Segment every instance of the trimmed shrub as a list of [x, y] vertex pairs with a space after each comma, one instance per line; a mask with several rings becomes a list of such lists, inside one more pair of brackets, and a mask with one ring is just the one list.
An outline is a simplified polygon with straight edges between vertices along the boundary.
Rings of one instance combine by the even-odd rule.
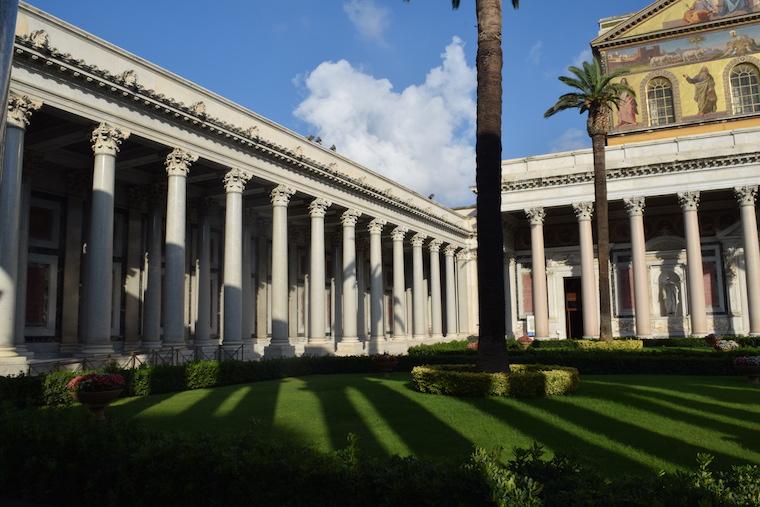
[[67, 386], [69, 381], [78, 375], [88, 374], [92, 372], [81, 372], [59, 371], [47, 374], [44, 378], [43, 383], [43, 400], [46, 405], [59, 405], [64, 406], [73, 404], [74, 400]]
[[570, 340], [574, 347], [583, 350], [602, 350], [609, 351], [632, 350], [639, 350], [643, 349], [643, 342], [640, 340], [614, 340], [610, 341], [594, 340]]
[[492, 396], [537, 397], [567, 394], [576, 390], [580, 381], [578, 370], [572, 367], [518, 364], [512, 364], [509, 373], [488, 373], [478, 371], [474, 365], [428, 365], [418, 366], [412, 369], [412, 382], [417, 390], [424, 393], [460, 396]]

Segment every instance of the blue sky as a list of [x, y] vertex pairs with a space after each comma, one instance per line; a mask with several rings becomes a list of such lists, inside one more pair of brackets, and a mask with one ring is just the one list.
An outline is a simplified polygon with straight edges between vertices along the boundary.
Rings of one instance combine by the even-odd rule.
[[[472, 200], [466, 189], [473, 180], [474, 65], [476, 45], [474, 0], [463, 0], [459, 11], [451, 11], [449, 0], [414, 0], [408, 4], [398, 0], [183, 0], [108, 2], [88, 0], [32, 0], [32, 4], [305, 135], [318, 134], [340, 151], [424, 194], [435, 193], [437, 199], [455, 206]], [[544, 121], [542, 114], [564, 90], [556, 78], [569, 65], [589, 56], [588, 43], [596, 35], [598, 18], [640, 10], [650, 2], [643, 0], [579, 0], [572, 2], [525, 0], [519, 11], [505, 11], [504, 130], [504, 159], [588, 146], [584, 119], [572, 111]]]

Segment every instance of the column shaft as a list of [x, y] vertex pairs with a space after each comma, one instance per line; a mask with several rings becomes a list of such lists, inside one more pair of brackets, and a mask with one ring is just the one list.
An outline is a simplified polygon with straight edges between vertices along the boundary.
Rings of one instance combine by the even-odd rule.
[[404, 237], [407, 231], [402, 227], [398, 227], [393, 232], [392, 236], [393, 258], [393, 286], [392, 295], [393, 317], [393, 339], [398, 340], [405, 340], [407, 335], [406, 316], [406, 294], [405, 277], [404, 254]]
[[250, 340], [253, 334], [254, 310], [254, 293], [252, 285], [252, 253], [251, 242], [252, 233], [251, 220], [254, 218], [249, 216], [243, 225], [242, 244], [242, 311], [241, 336], [244, 341]]
[[651, 337], [650, 300], [648, 277], [648, 270], [646, 260], [646, 244], [643, 217], [645, 198], [634, 198], [624, 200], [630, 219], [632, 259], [634, 283], [635, 312], [636, 332], [637, 336], [643, 338]]
[[573, 204], [574, 211], [578, 219], [581, 260], [581, 283], [583, 318], [583, 334], [585, 338], [594, 338], [599, 336], [598, 305], [597, 300], [598, 286], [596, 280], [596, 271], [594, 263], [594, 248], [591, 222], [593, 211], [593, 203], [587, 202]]
[[535, 321], [535, 336], [539, 339], [545, 339], [549, 337], [548, 302], [546, 271], [546, 265], [544, 247], [543, 225], [545, 216], [545, 212], [543, 208], [534, 208], [526, 211], [531, 221], [532, 278], [533, 298], [533, 310]]
[[332, 204], [324, 199], [315, 199], [309, 206], [311, 220], [309, 290], [309, 320], [307, 353], [316, 355], [335, 352], [333, 340], [328, 340], [326, 334], [325, 310], [326, 260], [324, 226], [324, 219], [327, 209]]
[[[382, 242], [381, 238], [382, 228], [385, 224], [385, 221], [376, 219], [372, 221], [369, 228], [370, 238], [370, 341], [376, 344], [385, 340], [385, 334], [383, 308], [383, 296], [384, 292], [383, 281], [382, 256]], [[380, 352], [379, 347], [375, 345], [375, 350], [370, 349], [370, 352]]]
[[195, 328], [195, 345], [200, 347], [214, 345], [210, 338], [211, 324], [211, 274], [210, 269], [211, 247], [211, 231], [208, 206], [202, 207], [199, 219], [199, 228], [198, 274], [197, 317]]
[[691, 334], [697, 336], [706, 335], [707, 331], [705, 298], [701, 244], [697, 210], [699, 202], [699, 192], [687, 192], [678, 194], [683, 209], [684, 219], [684, 227], [687, 245], [687, 262], [689, 297], [689, 308], [691, 320]]
[[160, 348], [161, 344], [161, 320], [162, 298], [162, 243], [163, 221], [162, 202], [157, 199], [152, 203], [149, 214], [148, 231], [147, 260], [148, 264], [147, 273], [147, 281], [143, 312], [143, 347], [149, 350]]
[[735, 188], [735, 190], [741, 209], [746, 277], [749, 324], [749, 333], [753, 336], [760, 336], [760, 252], [755, 205], [755, 200], [758, 188], [757, 186]]
[[446, 285], [446, 337], [451, 340], [457, 336], [457, 315], [456, 290], [457, 282], [455, 274], [455, 266], [454, 259], [456, 248], [451, 245], [444, 250]]
[[[139, 323], [140, 279], [142, 256], [141, 248], [142, 238], [142, 214], [140, 209], [130, 208], [128, 222], [127, 265], [125, 287], [126, 299], [125, 303], [124, 332], [125, 337], [124, 348], [125, 353], [138, 350], [140, 345]], [[130, 189], [131, 197], [139, 198], [139, 189]]]
[[348, 210], [341, 216], [343, 243], [342, 255], [343, 261], [342, 271], [343, 277], [343, 300], [342, 323], [343, 335], [337, 347], [338, 354], [353, 355], [362, 353], [362, 345], [358, 338], [357, 320], [358, 306], [357, 276], [355, 230], [356, 223], [361, 213], [355, 210]]
[[272, 243], [271, 258], [272, 262], [271, 275], [271, 288], [272, 292], [271, 301], [272, 335], [271, 343], [264, 353], [268, 356], [273, 357], [291, 356], [295, 353], [295, 349], [289, 341], [288, 332], [288, 241], [287, 205], [294, 191], [284, 186], [278, 186], [272, 192]]
[[224, 312], [222, 345], [226, 348], [235, 350], [242, 345], [243, 277], [243, 200], [242, 193], [249, 178], [246, 174], [237, 169], [230, 169], [226, 174], [224, 179], [226, 196], [224, 246], [223, 289]]
[[425, 316], [425, 307], [427, 296], [424, 292], [424, 285], [422, 245], [425, 239], [425, 236], [417, 234], [412, 240], [413, 285], [412, 303], [413, 305], [413, 339], [420, 340], [427, 338]]
[[439, 340], [443, 339], [442, 318], [442, 304], [441, 283], [440, 260], [440, 253], [441, 241], [436, 240], [431, 242], [429, 246], [430, 252], [430, 281], [431, 303], [432, 339]]

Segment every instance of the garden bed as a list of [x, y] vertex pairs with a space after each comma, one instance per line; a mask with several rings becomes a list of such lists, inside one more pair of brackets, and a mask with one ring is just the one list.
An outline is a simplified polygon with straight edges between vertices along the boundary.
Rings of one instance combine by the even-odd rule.
[[473, 365], [423, 365], [412, 368], [412, 381], [416, 390], [426, 393], [459, 396], [498, 396], [521, 397], [542, 397], [568, 394], [576, 390], [580, 382], [580, 375], [576, 368], [563, 366], [531, 365], [516, 365], [511, 365], [509, 373], [489, 373], [480, 371]]

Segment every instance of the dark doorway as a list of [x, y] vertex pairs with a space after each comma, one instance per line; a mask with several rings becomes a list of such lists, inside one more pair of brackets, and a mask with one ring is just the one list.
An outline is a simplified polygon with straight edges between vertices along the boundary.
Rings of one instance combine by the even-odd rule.
[[564, 294], [566, 325], [566, 337], [577, 339], [583, 338], [583, 314], [581, 290], [581, 277], [573, 277], [571, 278], [564, 278]]

